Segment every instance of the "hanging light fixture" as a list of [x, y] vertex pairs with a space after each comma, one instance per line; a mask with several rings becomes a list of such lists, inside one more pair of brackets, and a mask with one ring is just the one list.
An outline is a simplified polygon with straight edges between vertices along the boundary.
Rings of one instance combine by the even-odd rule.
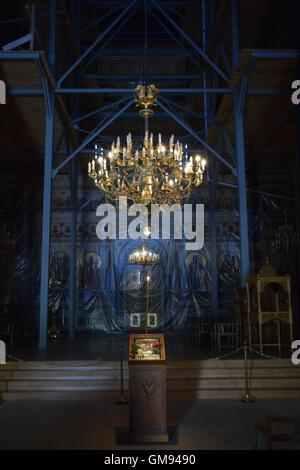
[[[142, 265], [143, 267], [156, 264], [159, 260], [159, 254], [157, 254], [146, 248], [146, 241], [144, 238], [142, 242], [142, 247], [135, 250], [130, 254], [128, 261], [133, 264]], [[150, 228], [146, 226], [143, 228], [143, 232], [144, 236], [148, 237], [151, 233]]]
[[158, 262], [159, 258], [159, 254], [157, 254], [153, 252], [149, 249], [147, 249], [145, 240], [143, 240], [142, 245], [142, 247], [135, 250], [130, 254], [129, 258], [129, 262], [133, 264], [141, 265], [144, 267], [150, 265], [156, 264]]
[[158, 204], [167, 204], [180, 203], [189, 197], [193, 189], [202, 183], [206, 162], [200, 155], [188, 157], [183, 150], [183, 145], [178, 141], [174, 142], [174, 135], [170, 137], [168, 144], [163, 143], [160, 132], [156, 143], [154, 143], [153, 134], [148, 131], [148, 118], [154, 114], [153, 108], [159, 91], [154, 85], [145, 85], [139, 84], [135, 90], [136, 105], [140, 108], [139, 115], [145, 119], [145, 134], [143, 144], [140, 148], [133, 148], [131, 133], [127, 134], [126, 145], [122, 145], [119, 137], [112, 143], [111, 150], [105, 155], [96, 155], [88, 164], [88, 174], [94, 181], [96, 186], [104, 191], [107, 199], [113, 202], [117, 202], [120, 196], [126, 196], [131, 203]]

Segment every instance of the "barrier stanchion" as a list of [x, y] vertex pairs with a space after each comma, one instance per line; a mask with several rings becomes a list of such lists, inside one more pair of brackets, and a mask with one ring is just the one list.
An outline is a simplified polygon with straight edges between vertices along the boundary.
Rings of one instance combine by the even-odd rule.
[[121, 342], [120, 347], [120, 398], [117, 402], [117, 404], [127, 404], [130, 402], [124, 398], [124, 383], [123, 364], [123, 345]]
[[246, 403], [253, 403], [255, 400], [253, 396], [251, 394], [249, 390], [249, 382], [248, 363], [247, 351], [248, 347], [247, 342], [245, 342], [244, 345], [244, 357], [245, 377], [245, 395], [241, 398], [241, 402]]

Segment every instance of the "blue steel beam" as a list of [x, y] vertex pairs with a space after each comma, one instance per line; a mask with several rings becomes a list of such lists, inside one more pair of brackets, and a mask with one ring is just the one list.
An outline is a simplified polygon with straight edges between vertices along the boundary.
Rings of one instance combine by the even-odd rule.
[[75, 131], [76, 129], [77, 134], [78, 133], [82, 132], [80, 133], [90, 134], [90, 131], [89, 131], [85, 129], [80, 128], [78, 125], [71, 125], [71, 126]]
[[228, 56], [224, 47], [221, 41], [219, 39], [217, 42], [217, 46], [219, 50], [227, 71], [229, 75], [231, 73], [232, 69], [232, 68], [229, 61]]
[[163, 23], [153, 11], [152, 9], [150, 10], [151, 14], [155, 19], [168, 34], [184, 52], [186, 55], [186, 57], [190, 59], [196, 66], [199, 70], [202, 70], [202, 66], [199, 63], [193, 56], [194, 52], [196, 51], [189, 52], [183, 45], [176, 36], [176, 35], [172, 33], [168, 27]]
[[[215, 211], [216, 199], [217, 181], [219, 172], [220, 160], [216, 158], [214, 159], [209, 159], [208, 166], [208, 172], [210, 184], [209, 185], [209, 213], [210, 235], [210, 254], [211, 260], [210, 264], [211, 284], [211, 290], [210, 294], [211, 304], [211, 313], [213, 317], [217, 317], [219, 313], [218, 308], [218, 275], [217, 252], [216, 227], [216, 213]], [[202, 0], [202, 10], [201, 14], [202, 20], [202, 49], [204, 53], [206, 53], [207, 41], [207, 36], [206, 32], [207, 28], [207, 23], [206, 0]], [[208, 136], [208, 96], [204, 92], [203, 97], [204, 120], [205, 140]], [[219, 129], [217, 145], [217, 152], [222, 155], [222, 137]], [[206, 71], [203, 71], [203, 84], [204, 88], [207, 88], [207, 78]], [[214, 73], [216, 75], [215, 70]]]
[[5, 24], [7, 24], [17, 22], [28, 21], [28, 16], [25, 16], [23, 17], [11, 19], [3, 20], [0, 21], [0, 25]]
[[128, 13], [128, 14], [118, 27], [117, 29], [113, 31], [111, 35], [103, 45], [94, 53], [92, 58], [85, 64], [84, 69], [88, 67], [95, 59], [100, 56], [107, 46], [113, 39], [124, 27], [129, 20], [133, 15], [135, 12], [134, 8], [132, 11]]
[[[78, 211], [77, 213], [78, 178], [78, 159], [73, 159], [69, 164], [70, 183], [71, 193], [72, 206], [71, 219], [71, 243], [70, 276], [70, 297], [69, 320], [69, 339], [74, 341], [75, 337], [75, 323], [76, 301], [76, 271], [77, 249], [77, 219]], [[69, 146], [67, 146], [68, 154], [69, 152]]]
[[[39, 349], [44, 351], [47, 347], [48, 323], [48, 308], [49, 286], [49, 272], [50, 250], [50, 234], [51, 212], [52, 180], [51, 176], [52, 168], [53, 144], [54, 127], [55, 101], [54, 91], [49, 89], [46, 76], [44, 75], [43, 80], [46, 115], [45, 147], [44, 166], [44, 180], [43, 203], [42, 226], [41, 270], [40, 299], [40, 315], [39, 338]], [[54, 33], [56, 18], [54, 6], [55, 0], [51, 0], [50, 30]]]
[[[104, 139], [107, 140], [108, 144], [100, 144], [104, 149], [104, 151], [108, 151], [112, 141], [115, 139], [115, 135], [113, 136], [106, 136], [108, 137]], [[205, 151], [204, 147], [200, 148], [189, 148], [187, 152], [191, 154], [196, 153], [201, 153]], [[92, 154], [92, 156], [95, 152], [95, 148], [87, 148], [80, 150], [80, 154]], [[67, 151], [65, 150], [59, 150], [58, 154], [61, 155], [67, 155]], [[163, 141], [167, 141], [168, 140], [170, 136], [165, 135], [167, 136], [162, 135], [162, 139]], [[40, 151], [38, 150], [33, 153], [36, 155], [40, 155], [44, 153], [44, 151]], [[127, 141], [126, 140], [126, 135], [122, 136], [123, 135], [120, 135], [121, 140]], [[185, 136], [178, 136], [178, 140], [183, 140]], [[136, 140], [138, 143], [140, 140], [138, 137], [137, 139], [133, 139], [134, 142]], [[103, 139], [102, 135], [100, 138]]]
[[102, 15], [94, 21], [83, 28], [79, 31], [79, 32], [80, 37], [83, 33], [87, 31], [94, 26], [99, 23], [106, 19], [108, 17], [117, 12], [118, 8], [113, 8], [115, 9], [110, 9], [110, 11], [103, 15]]
[[253, 58], [260, 59], [298, 59], [300, 54], [298, 50], [253, 50], [251, 54]]
[[[69, 93], [79, 93], [88, 94], [99, 93], [122, 94], [131, 93], [134, 91], [129, 88], [56, 88], [55, 92], [60, 94]], [[211, 93], [234, 94], [234, 87], [229, 87], [227, 88], [161, 88], [160, 93], [178, 94], [193, 93], [197, 94], [206, 92], [207, 93]], [[249, 88], [245, 91], [249, 95], [287, 95], [291, 94], [291, 89], [269, 88]], [[22, 89], [25, 93], [27, 90]]]
[[[133, 90], [128, 88], [56, 88], [55, 92], [60, 94], [69, 93], [73, 94], [74, 93], [90, 94], [95, 93], [105, 93], [118, 94], [133, 93]], [[163, 88], [165, 89], [160, 89], [160, 93], [172, 93], [176, 94], [180, 93], [184, 94], [185, 93], [195, 93], [197, 94], [205, 92], [208, 93], [220, 93], [224, 94], [227, 93], [231, 94], [234, 92], [234, 88], [192, 88], [194, 89], [188, 88]]]
[[57, 82], [57, 86], [60, 87], [61, 84], [70, 74], [85, 58], [97, 45], [106, 35], [123, 17], [134, 5], [136, 2], [136, 0], [133, 0], [119, 15], [104, 31], [103, 33], [98, 36], [98, 37], [91, 45], [73, 64], [63, 75]]
[[[209, 99], [209, 108], [208, 106], [209, 120], [210, 122], [214, 122], [216, 113], [217, 94], [212, 94], [212, 96], [208, 95]], [[219, 77], [215, 71], [213, 71], [212, 76], [211, 78], [210, 76], [210, 84], [213, 88], [217, 88], [218, 86], [218, 81]], [[214, 59], [215, 63], [219, 64], [220, 62], [220, 53], [219, 48], [216, 48], [214, 52]]]
[[117, 112], [101, 126], [97, 125], [87, 138], [70, 154], [59, 166], [52, 170], [52, 177], [55, 177], [61, 168], [62, 168], [78, 154], [85, 147], [107, 127], [115, 120], [127, 109], [136, 101], [132, 98], [128, 103]]
[[240, 88], [237, 88], [235, 92], [236, 95], [236, 91], [239, 90], [238, 96], [239, 94], [238, 109], [238, 113], [241, 114], [243, 113], [244, 106], [246, 94], [247, 86], [247, 78], [244, 76], [243, 76], [240, 83]]
[[72, 40], [71, 40], [67, 42], [66, 42], [63, 47], [60, 53], [60, 57], [56, 59], [56, 70], [57, 76], [61, 74], [61, 71], [66, 62], [67, 64], [71, 59], [71, 50]]
[[[250, 188], [246, 188], [246, 191], [249, 192], [253, 192], [258, 194], [265, 195], [271, 197], [287, 200], [293, 201], [295, 199], [293, 198], [292, 198], [276, 194], [267, 192], [266, 191], [256, 190]], [[218, 181], [218, 184], [222, 186], [228, 187], [234, 189], [238, 189], [238, 185], [233, 184], [222, 181]]]
[[[114, 48], [110, 47], [102, 50], [102, 58], [107, 58], [118, 57], [116, 58], [125, 57], [137, 57], [142, 58], [144, 50], [144, 47], [126, 48]], [[180, 46], [178, 42], [179, 48], [172, 47], [166, 48], [167, 47], [153, 48], [148, 48], [148, 56], [176, 56], [174, 57], [180, 56], [185, 57], [191, 54], [195, 53], [195, 51], [191, 52], [188, 51], [184, 48]], [[182, 53], [180, 49], [182, 49]]]
[[53, 165], [54, 165], [57, 157], [60, 153], [61, 149], [60, 148], [63, 140], [66, 136], [66, 130], [64, 127], [61, 131], [60, 135], [53, 153], [52, 164]]
[[2, 46], [2, 50], [5, 51], [10, 51], [20, 46], [29, 42], [31, 42], [33, 37], [31, 33], [28, 34], [11, 42], [7, 44]]
[[197, 45], [177, 24], [155, 0], [151, 0], [151, 2], [161, 13], [177, 30], [193, 47], [202, 57], [227, 83], [229, 82], [229, 78], [218, 68], [211, 60]]
[[247, 197], [246, 190], [245, 156], [244, 143], [243, 114], [243, 91], [240, 89], [236, 89], [234, 96], [234, 107], [235, 129], [236, 144], [237, 166], [238, 188], [239, 213], [240, 233], [240, 251], [241, 273], [240, 281], [243, 288], [246, 284], [246, 280], [249, 275], [249, 254], [248, 231]]
[[172, 106], [173, 106], [185, 112], [198, 118], [203, 118], [203, 113], [198, 113], [175, 102], [164, 98], [164, 101]]
[[38, 60], [40, 56], [40, 52], [28, 51], [0, 51], [0, 59], [11, 59], [15, 60], [20, 59], [25, 59], [30, 60], [28, 59]]
[[[24, 17], [15, 18], [11, 19], [3, 20], [0, 21], [0, 25], [3, 24], [7, 24], [11, 23], [16, 22], [28, 21], [28, 16], [24, 16]], [[45, 17], [50, 15], [50, 11], [49, 13], [40, 13], [35, 16], [37, 17]], [[56, 14], [60, 14], [64, 13], [64, 10], [56, 10]]]
[[[208, 165], [208, 170], [210, 183], [209, 186], [209, 213], [210, 235], [210, 250], [211, 262], [210, 266], [211, 282], [211, 312], [213, 317], [215, 317], [219, 314], [218, 307], [218, 276], [217, 253], [216, 226], [216, 212], [215, 208], [216, 198], [216, 194], [219, 170], [219, 163], [220, 163], [218, 159], [210, 159]], [[219, 132], [218, 137], [217, 149], [219, 153], [222, 153], [222, 147], [221, 132]]]
[[[122, 61], [123, 60], [119, 60], [116, 58], [111, 57], [106, 57], [106, 59], [105, 60], [111, 63], [114, 67], [117, 66], [119, 70], [120, 68], [124, 73], [128, 74], [132, 72], [132, 68], [129, 64], [125, 65]], [[140, 63], [142, 59], [142, 57], [141, 56], [139, 59]], [[138, 63], [138, 58], [137, 61]]]
[[[82, 78], [93, 79], [97, 79], [106, 81], [133, 81], [140, 82], [143, 74], [135, 75], [110, 75], [88, 74], [81, 74]], [[191, 80], [202, 79], [202, 74], [194, 75], [152, 75], [150, 71], [148, 74], [149, 79], [154, 80], [159, 80], [163, 81], [165, 80], [169, 81], [178, 80], [186, 80], [190, 81]]]
[[[72, 342], [75, 338], [75, 322], [77, 290], [76, 289], [76, 276], [77, 254], [77, 220], [78, 186], [78, 159], [72, 159], [68, 164], [71, 200], [71, 236], [70, 259], [70, 299], [68, 324], [69, 330], [69, 338]], [[71, 5], [72, 23], [74, 31], [74, 34], [78, 48], [80, 48], [80, 5], [78, 0], [71, 0]], [[79, 95], [73, 95], [72, 97], [70, 111], [72, 118], [79, 116]], [[70, 75], [70, 80], [71, 84], [79, 85], [79, 77], [77, 69], [75, 73]], [[67, 154], [70, 155], [70, 147], [68, 135], [66, 133], [66, 146]]]
[[35, 89], [33, 88], [25, 88], [27, 89], [21, 88], [17, 89], [13, 88], [15, 89], [8, 89], [7, 92], [9, 95], [16, 96], [43, 96], [44, 92], [42, 88]]
[[[54, 78], [56, 75], [55, 71], [56, 61], [55, 49], [56, 39], [56, 21], [53, 21], [50, 30], [49, 42], [48, 61], [51, 72]], [[50, 17], [56, 17], [56, 0], [52, 0], [50, 3]]]
[[[109, 107], [111, 108], [108, 113], [103, 113], [103, 118], [99, 123], [98, 121], [97, 127], [100, 127], [104, 122], [110, 118], [113, 114], [117, 108], [119, 104], [119, 101], [112, 106]], [[78, 127], [78, 125], [74, 124], [71, 126], [78, 131], [81, 132], [83, 132], [89, 135], [91, 133], [90, 129], [89, 131]], [[126, 99], [120, 100], [123, 101], [121, 102], [128, 101], [128, 97]], [[136, 113], [135, 116], [136, 117], [137, 117]]]
[[[135, 119], [135, 121], [138, 117], [138, 115], [136, 111], [132, 111], [134, 112], [127, 112], [122, 115], [122, 119]], [[160, 112], [155, 112], [155, 119], [162, 119], [169, 118], [169, 117], [166, 113]], [[94, 119], [103, 118], [107, 116], [107, 113], [103, 112], [101, 112], [94, 117]], [[181, 116], [186, 116], [191, 113], [185, 112], [186, 113], [181, 112], [177, 114]], [[77, 129], [76, 125], [71, 126], [75, 129]], [[200, 118], [200, 114], [196, 117]]]
[[237, 63], [239, 56], [238, 34], [238, 19], [237, 4], [237, 0], [231, 0], [231, 7], [232, 29], [232, 66], [233, 72], [237, 67]]
[[[35, 29], [36, 19], [36, 15], [35, 4], [33, 3], [30, 10], [28, 4], [27, 6], [29, 14], [30, 24], [30, 32], [31, 36], [30, 45], [30, 50], [34, 50]], [[53, 12], [50, 11], [50, 18]], [[53, 13], [56, 14], [56, 11]], [[51, 6], [50, 4], [50, 8], [51, 10]]]
[[[125, 2], [121, 1], [116, 1], [88, 0], [84, 0], [80, 2], [82, 3], [80, 4], [87, 5], [96, 5], [100, 7], [101, 8], [107, 8], [116, 7], [123, 8], [126, 4]], [[164, 5], [180, 8], [186, 8], [186, 6], [197, 6], [201, 5], [201, 0], [199, 1], [195, 1], [185, 0], [181, 2], [179, 1], [164, 1]], [[136, 7], [142, 9], [143, 7], [143, 2], [138, 2]]]
[[[206, 53], [206, 7], [205, 0], [202, 0], [202, 9], [201, 13], [202, 19], [202, 50], [205, 55]], [[203, 96], [203, 100], [204, 122], [204, 126], [206, 138], [207, 138], [208, 134], [208, 113], [207, 94], [205, 90]], [[207, 88], [207, 75], [205, 70], [203, 70], [203, 84], [204, 90]]]
[[237, 170], [228, 162], [214, 149], [205, 142], [185, 121], [181, 119], [173, 112], [167, 107], [165, 106], [163, 102], [163, 98], [161, 102], [161, 100], [157, 100], [157, 104], [166, 112], [176, 121], [183, 127], [187, 130], [187, 132], [191, 135], [198, 141], [211, 153], [217, 158], [225, 165], [229, 168], [234, 175], [237, 175]]
[[[167, 9], [175, 14], [184, 21], [192, 26], [202, 33], [206, 31], [204, 27], [203, 28], [203, 24], [201, 28], [196, 22], [185, 16], [177, 11], [172, 7], [165, 4], [165, 1], [163, 4]], [[201, 8], [203, 8], [203, 4], [202, 0], [201, 1]]]
[[102, 112], [111, 108], [117, 105], [121, 104], [127, 100], [129, 100], [128, 99], [127, 95], [126, 97], [102, 107], [95, 110], [91, 112], [81, 116], [76, 119], [73, 119], [70, 121], [72, 125], [73, 124], [79, 122], [98, 113]]
[[235, 149], [234, 148], [232, 144], [228, 134], [225, 126], [223, 126], [221, 130], [226, 147], [228, 150], [231, 156], [232, 160], [235, 165], [237, 164], [236, 155]]
[[92, 196], [90, 196], [88, 200], [83, 203], [78, 209], [78, 213], [82, 211], [90, 202], [90, 201], [94, 199], [98, 194], [102, 193], [104, 192], [100, 189], [99, 189], [93, 193]]
[[[58, 88], [54, 91], [61, 94], [68, 93], [99, 94], [97, 93], [110, 94], [129, 94], [134, 91], [130, 88]], [[161, 88], [159, 93], [174, 94], [178, 94], [193, 93], [197, 94], [202, 93], [209, 93], [234, 94], [234, 87], [230, 87], [228, 88]], [[258, 95], [291, 95], [291, 89], [265, 88], [247, 88], [246, 94], [251, 96]], [[13, 96], [30, 96], [37, 95], [43, 96], [43, 88], [8, 88], [7, 93]]]

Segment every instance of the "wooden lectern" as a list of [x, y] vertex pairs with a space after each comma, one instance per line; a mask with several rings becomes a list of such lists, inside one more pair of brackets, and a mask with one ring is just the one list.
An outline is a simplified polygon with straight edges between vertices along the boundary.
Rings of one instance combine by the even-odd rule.
[[[290, 346], [293, 341], [293, 321], [291, 301], [291, 279], [289, 275], [284, 275], [278, 276], [274, 267], [269, 262], [268, 257], [266, 263], [261, 269], [257, 276], [247, 278], [248, 316], [249, 345], [252, 345], [252, 324], [258, 324], [260, 353], [263, 351], [263, 346], [277, 346], [280, 351], [282, 344], [281, 340], [280, 327], [284, 323], [289, 325]], [[263, 325], [268, 322], [275, 322], [277, 326], [277, 342], [269, 344], [264, 343], [263, 338]], [[264, 305], [264, 294], [266, 294], [268, 288], [272, 296], [272, 300], [269, 305]], [[279, 297], [280, 292], [280, 288], [285, 295], [283, 299]]]
[[129, 342], [129, 359], [128, 357], [129, 371], [130, 411], [129, 442], [168, 442], [166, 411], [166, 362], [164, 338], [163, 334], [154, 334], [131, 334]]

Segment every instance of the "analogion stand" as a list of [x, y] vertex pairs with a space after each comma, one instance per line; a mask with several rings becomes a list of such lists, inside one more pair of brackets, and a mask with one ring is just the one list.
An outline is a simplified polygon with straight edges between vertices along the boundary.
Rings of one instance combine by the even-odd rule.
[[[129, 367], [130, 412], [129, 442], [168, 442], [166, 410], [166, 362], [164, 338], [163, 334], [156, 334], [131, 334], [129, 342], [129, 357], [128, 361]], [[156, 348], [151, 345], [160, 343], [161, 346]], [[154, 353], [159, 350], [158, 354]]]
[[[261, 269], [257, 276], [247, 278], [248, 314], [248, 333], [250, 347], [252, 344], [252, 324], [258, 324], [259, 342], [260, 352], [263, 353], [263, 346], [278, 346], [279, 352], [282, 346], [281, 339], [280, 328], [281, 324], [289, 324], [289, 346], [291, 346], [293, 339], [293, 321], [291, 301], [291, 279], [289, 275], [277, 275], [275, 267], [270, 265], [268, 257], [266, 263]], [[266, 344], [263, 340], [263, 325], [268, 322], [275, 322], [277, 325], [277, 343]], [[272, 295], [273, 301], [271, 305], [266, 309], [263, 304], [263, 298], [268, 286]], [[285, 294], [284, 298], [280, 300], [279, 296], [280, 290], [280, 286]]]

